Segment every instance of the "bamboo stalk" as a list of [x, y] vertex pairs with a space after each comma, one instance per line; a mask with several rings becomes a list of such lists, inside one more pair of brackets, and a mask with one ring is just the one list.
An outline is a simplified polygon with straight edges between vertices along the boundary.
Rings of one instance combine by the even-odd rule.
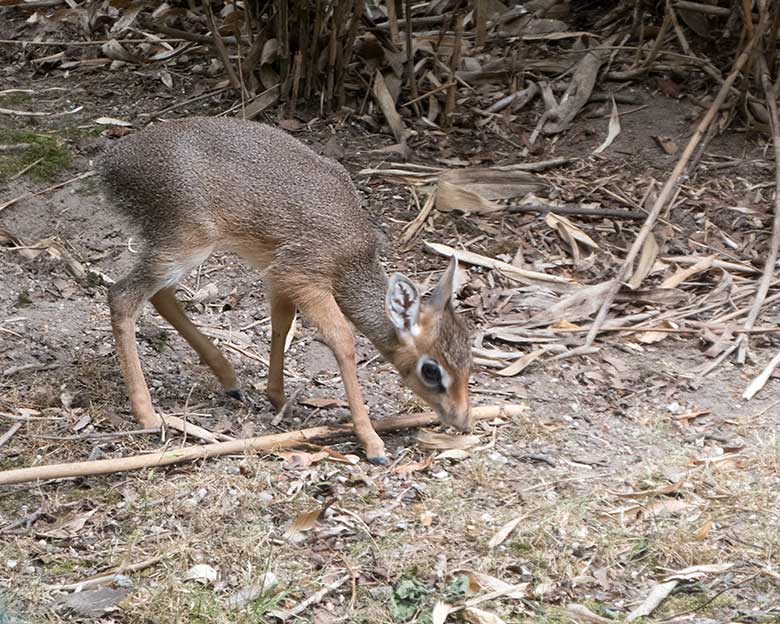
[[397, 45], [400, 43], [400, 39], [395, 0], [387, 0], [386, 6], [391, 39], [393, 44]]
[[308, 100], [311, 96], [312, 92], [315, 73], [318, 64], [319, 54], [319, 47], [323, 18], [322, 0], [317, 0], [315, 7], [315, 19], [314, 28], [311, 37], [306, 70], [305, 98]]
[[[406, 53], [407, 57], [406, 68], [407, 81], [411, 99], [414, 100], [418, 97], [418, 90], [414, 68], [414, 55], [412, 27], [411, 8], [411, 0], [406, 0], [405, 5], [405, 29]], [[420, 111], [419, 107], [416, 103], [414, 106], [416, 116], [420, 117]]]
[[218, 53], [227, 73], [232, 88], [237, 89], [241, 89], [241, 83], [231, 62], [223, 39], [219, 32], [215, 17], [211, 7], [210, 2], [207, 0], [204, 2], [206, 9], [206, 13], [213, 40], [212, 42], [216, 48]]
[[[317, 427], [271, 435], [211, 444], [185, 447], [172, 450], [120, 458], [49, 465], [9, 470], [0, 472], [0, 485], [7, 485], [44, 480], [117, 473], [151, 467], [156, 467], [232, 454], [239, 454], [254, 451], [268, 451], [296, 446], [302, 444], [350, 436], [354, 433], [353, 424]], [[437, 421], [437, 415], [431, 411], [417, 414], [401, 416], [373, 422], [374, 429], [378, 432], [384, 432], [431, 425]], [[488, 420], [500, 417], [512, 418], [523, 413], [526, 408], [521, 405], [493, 405], [472, 408], [474, 420]]]
[[[456, 17], [456, 25], [454, 47], [450, 62], [450, 82], [455, 82], [455, 76], [461, 62], [461, 51], [463, 32], [463, 15], [459, 13]], [[457, 85], [450, 87], [447, 93], [447, 99], [445, 107], [445, 119], [450, 125], [452, 116], [455, 110], [456, 103]]]
[[352, 17], [347, 37], [343, 49], [342, 60], [337, 88], [339, 109], [346, 104], [346, 91], [345, 87], [346, 77], [352, 57], [355, 41], [357, 37], [358, 27], [361, 21], [364, 5], [364, 0], [354, 0]]
[[302, 61], [302, 55], [301, 51], [298, 51], [295, 56], [294, 67], [294, 73], [292, 89], [292, 93], [290, 107], [290, 117], [293, 117], [295, 114], [299, 91], [301, 71]]
[[476, 47], [481, 48], [485, 46], [487, 35], [487, 0], [475, 0], [475, 14], [476, 26], [475, 43]]

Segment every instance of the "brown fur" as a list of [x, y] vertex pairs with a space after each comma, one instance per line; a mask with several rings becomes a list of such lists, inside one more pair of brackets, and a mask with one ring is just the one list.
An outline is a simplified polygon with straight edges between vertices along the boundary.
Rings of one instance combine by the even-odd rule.
[[[469, 423], [468, 380], [471, 347], [465, 326], [449, 306], [425, 306], [420, 317], [423, 330], [413, 343], [401, 340], [383, 309], [388, 280], [379, 260], [380, 240], [361, 205], [348, 173], [341, 165], [319, 156], [284, 132], [261, 124], [230, 119], [192, 118], [156, 125], [120, 141], [103, 156], [98, 166], [106, 188], [120, 212], [139, 230], [146, 243], [136, 267], [110, 289], [109, 300], [120, 365], [127, 384], [134, 414], [145, 427], [159, 425], [142, 373], [135, 344], [135, 320], [143, 304], [150, 298], [157, 309], [186, 339], [213, 370], [228, 391], [237, 392], [235, 372], [229, 362], [186, 317], [173, 296], [175, 284], [216, 250], [233, 251], [261, 270], [271, 294], [272, 324], [271, 357], [267, 393], [276, 408], [284, 402], [283, 371], [283, 342], [296, 307], [321, 331], [338, 360], [358, 435], [370, 459], [380, 460], [384, 454], [383, 444], [371, 426], [356, 380], [353, 336], [349, 320], [396, 366], [407, 384], [438, 411], [444, 421], [465, 429]], [[451, 391], [441, 396], [426, 389], [416, 378], [415, 363], [422, 353], [436, 358], [452, 380]]]

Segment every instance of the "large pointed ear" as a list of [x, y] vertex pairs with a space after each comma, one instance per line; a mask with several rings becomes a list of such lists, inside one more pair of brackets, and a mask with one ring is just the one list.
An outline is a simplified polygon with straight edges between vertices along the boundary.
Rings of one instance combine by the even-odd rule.
[[386, 314], [401, 335], [409, 335], [414, 336], [419, 333], [419, 323], [420, 295], [418, 289], [412, 281], [400, 273], [395, 273], [389, 278], [385, 304]]
[[455, 288], [455, 277], [458, 265], [457, 258], [453, 255], [450, 260], [449, 266], [440, 279], [430, 296], [430, 303], [433, 308], [442, 309], [452, 304], [452, 300], [454, 296]]

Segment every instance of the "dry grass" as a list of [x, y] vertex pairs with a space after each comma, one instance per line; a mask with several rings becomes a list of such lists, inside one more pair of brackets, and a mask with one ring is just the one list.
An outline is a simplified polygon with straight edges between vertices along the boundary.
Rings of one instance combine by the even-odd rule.
[[[737, 618], [759, 599], [763, 613], [777, 608], [777, 580], [760, 572], [773, 564], [780, 545], [777, 478], [780, 440], [777, 434], [751, 436], [739, 466], [689, 466], [691, 459], [714, 454], [713, 445], [682, 444], [664, 412], [643, 406], [622, 423], [618, 444], [628, 450], [633, 439], [655, 453], [610, 454], [608, 466], [583, 464], [571, 458], [598, 451], [599, 432], [615, 422], [587, 423], [561, 418], [548, 406], [493, 431], [485, 424], [485, 441], [496, 441], [464, 461], [437, 460], [431, 469], [405, 480], [387, 469], [324, 463], [293, 471], [271, 456], [234, 457], [190, 466], [19, 488], [5, 492], [0, 499], [0, 519], [4, 525], [42, 507], [46, 512], [28, 529], [5, 534], [0, 550], [2, 580], [28, 612], [43, 614], [52, 622], [68, 619], [44, 608], [61, 594], [46, 585], [79, 581], [122, 565], [161, 555], [159, 563], [131, 575], [134, 591], [121, 605], [122, 621], [184, 622], [265, 622], [273, 609], [289, 608], [345, 572], [357, 578], [353, 609], [349, 582], [314, 608], [321, 618], [344, 616], [348, 622], [392, 622], [388, 598], [403, 579], [415, 579], [440, 598], [454, 579], [454, 569], [475, 569], [511, 583], [529, 582], [527, 601], [497, 600], [487, 605], [510, 622], [565, 622], [564, 605], [574, 601], [602, 613], [626, 613], [647, 594], [651, 585], [669, 571], [695, 565], [729, 562], [736, 565], [727, 573], [682, 586], [655, 615], [661, 619], [687, 610], [720, 621]], [[227, 607], [227, 597], [268, 571], [281, 579], [276, 589], [237, 614]], [[292, 544], [283, 538], [286, 528], [296, 515], [326, 503], [333, 503], [301, 543]], [[17, 455], [5, 461], [17, 465], [34, 463], [32, 436], [52, 427], [52, 421], [33, 421], [14, 442]], [[70, 443], [54, 451], [38, 445], [38, 461], [84, 456], [88, 443]], [[219, 571], [219, 578], [210, 585], [184, 580], [188, 569], [203, 562]], [[618, 494], [667, 486], [671, 477], [684, 481], [677, 492], [630, 499]], [[517, 516], [524, 518], [504, 543], [491, 551], [487, 542], [504, 523]], [[86, 512], [95, 513], [68, 537], [50, 537], [54, 528]], [[556, 467], [518, 460], [531, 447], [544, 447]], [[104, 447], [104, 452], [128, 452], [151, 443], [124, 439]], [[637, 503], [646, 505], [645, 514], [629, 522], [613, 512]], [[655, 503], [682, 500], [691, 504], [685, 510], [669, 512]], [[741, 428], [759, 433], [772, 427], [766, 416]], [[408, 438], [391, 439], [391, 449], [408, 443]], [[419, 459], [422, 453], [412, 448], [406, 458]]]

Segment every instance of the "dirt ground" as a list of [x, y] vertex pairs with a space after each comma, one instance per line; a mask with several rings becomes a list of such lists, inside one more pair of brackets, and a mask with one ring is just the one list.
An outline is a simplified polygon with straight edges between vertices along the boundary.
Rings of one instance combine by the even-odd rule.
[[[480, 366], [473, 372], [473, 404], [511, 403], [527, 406], [521, 417], [479, 423], [477, 447], [448, 457], [419, 445], [412, 431], [385, 436], [391, 466], [371, 467], [349, 439], [331, 447], [362, 458], [355, 464], [311, 460], [311, 456], [261, 453], [112, 475], [0, 488], [0, 585], [9, 615], [0, 621], [253, 622], [429, 622], [436, 601], [461, 604], [468, 591], [496, 588], [475, 572], [522, 588], [478, 605], [510, 622], [590, 621], [567, 607], [580, 604], [607, 621], [621, 621], [674, 571], [697, 565], [652, 614], [649, 621], [704, 622], [780, 622], [780, 396], [775, 378], [749, 403], [740, 396], [778, 349], [776, 333], [753, 337], [750, 362], [741, 368], [727, 361], [705, 378], [697, 372], [708, 363], [704, 340], [670, 333], [663, 342], [640, 343], [634, 334], [603, 336], [596, 356], [534, 364], [517, 377], [503, 378]], [[21, 427], [0, 449], [0, 469], [145, 453], [162, 447], [158, 435], [116, 435], [134, 428], [114, 352], [102, 274], [116, 280], [132, 265], [137, 244], [108, 208], [93, 177], [42, 195], [28, 197], [0, 212], [0, 227], [17, 239], [0, 247], [0, 434], [21, 422]], [[263, 395], [268, 351], [268, 310], [259, 276], [232, 256], [215, 256], [184, 281], [180, 292], [194, 321], [221, 344], [252, 401], [243, 404], [223, 396], [216, 381], [178, 335], [148, 308], [138, 323], [139, 350], [156, 407], [165, 414], [181, 414], [209, 429], [240, 437], [348, 420], [346, 408], [311, 408], [299, 401], [288, 420], [272, 426], [274, 411]], [[179, 75], [169, 91], [152, 68], [73, 74], [9, 73], [3, 87], [33, 90], [28, 94], [0, 97], [0, 106], [54, 113], [46, 117], [0, 117], [0, 144], [21, 132], [48, 136], [70, 156], [43, 180], [30, 174], [0, 183], [0, 203], [81, 174], [112, 139], [94, 120], [102, 116], [124, 119], [141, 128], [156, 112], [205, 90], [196, 76]], [[601, 178], [612, 176], [627, 195], [641, 201], [643, 178], [664, 179], [677, 157], [663, 153], [653, 136], [667, 136], [683, 145], [699, 112], [690, 102], [666, 97], [650, 82], [626, 89], [648, 105], [622, 117], [623, 131], [606, 153], [548, 174], [576, 180], [579, 198], [600, 196]], [[534, 250], [534, 242], [552, 235], [544, 219], [533, 215], [471, 216], [437, 213], [408, 251], [390, 251], [387, 263], [426, 283], [446, 266], [442, 258], [423, 253], [422, 239], [462, 246], [491, 257], [524, 249], [527, 262], [553, 273], [562, 269]], [[713, 141], [694, 185], [703, 191], [667, 217], [678, 231], [667, 254], [696, 236], [701, 210], [717, 221], [716, 209], [742, 203], [750, 186], [772, 180], [763, 137], [735, 127]], [[319, 149], [338, 149], [378, 225], [392, 242], [418, 211], [408, 188], [358, 173], [386, 159], [368, 151], [392, 142], [353, 119], [336, 122], [301, 114], [308, 123], [295, 136]], [[518, 162], [517, 142], [534, 127], [529, 116], [502, 138], [464, 130], [420, 136], [413, 161], [424, 164], [506, 164]], [[306, 323], [300, 321], [288, 355], [288, 390], [305, 398], [344, 399], [333, 357]], [[361, 384], [373, 419], [423, 408], [361, 336], [358, 345]], [[574, 129], [556, 141], [544, 141], [533, 159], [588, 154], [604, 140], [609, 109], [595, 107]], [[460, 306], [478, 331], [532, 304], [535, 295], [502, 285], [511, 302], [467, 304], [468, 286]], [[74, 607], [74, 594], [64, 587], [119, 568], [124, 574], [101, 596], [115, 607], [105, 612], [93, 603]], [[624, 251], [632, 242], [634, 230], [581, 219], [576, 222]], [[161, 116], [165, 118], [224, 112], [233, 102], [216, 96]], [[76, 281], [58, 249], [96, 273]], [[312, 528], [291, 534], [290, 525], [320, 509]], [[776, 326], [780, 310], [768, 304], [759, 323]], [[298, 615], [289, 611], [323, 588], [331, 588]], [[740, 159], [730, 168], [707, 167], [723, 157]], [[489, 283], [487, 272], [469, 266], [469, 277]], [[269, 591], [254, 591], [266, 576], [278, 581]], [[591, 266], [603, 279], [609, 265], [602, 258]], [[754, 205], [769, 212], [771, 188]], [[769, 219], [749, 235], [765, 240]]]

